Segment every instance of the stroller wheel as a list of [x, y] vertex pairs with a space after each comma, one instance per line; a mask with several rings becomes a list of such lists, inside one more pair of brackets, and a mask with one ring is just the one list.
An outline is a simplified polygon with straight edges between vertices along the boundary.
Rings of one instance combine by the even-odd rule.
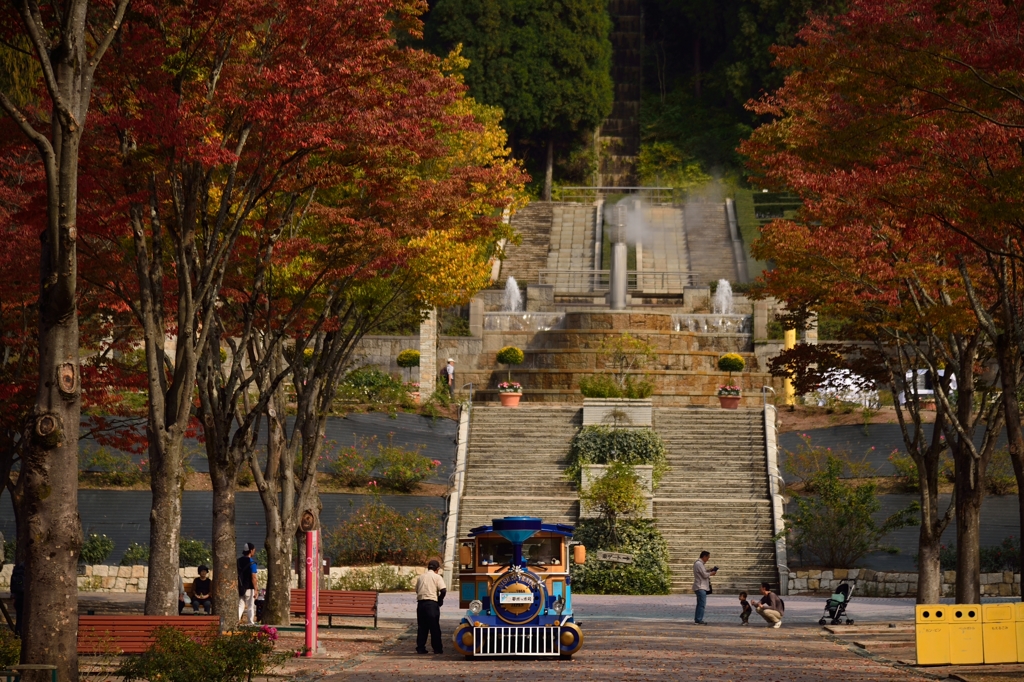
[[853, 625], [855, 620], [847, 618], [849, 619], [846, 619], [846, 625]]
[[819, 625], [824, 626], [826, 623], [827, 622], [825, 618], [821, 618], [819, 621]]
[[833, 625], [837, 625], [841, 624], [841, 620], [837, 618], [835, 618], [831, 620], [831, 624]]

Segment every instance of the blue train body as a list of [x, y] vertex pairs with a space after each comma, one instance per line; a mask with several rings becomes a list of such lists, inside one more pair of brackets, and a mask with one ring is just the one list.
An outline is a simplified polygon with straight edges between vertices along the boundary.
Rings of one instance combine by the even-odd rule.
[[[533, 517], [505, 517], [492, 520], [492, 525], [473, 528], [468, 537], [460, 541], [459, 555], [460, 607], [468, 609], [453, 635], [453, 643], [458, 651], [469, 657], [524, 656], [558, 656], [570, 659], [583, 645], [583, 632], [573, 616], [569, 566], [570, 542], [575, 527], [563, 524], [544, 524], [541, 519]], [[585, 549], [578, 544], [572, 548], [576, 563], [585, 562]]]

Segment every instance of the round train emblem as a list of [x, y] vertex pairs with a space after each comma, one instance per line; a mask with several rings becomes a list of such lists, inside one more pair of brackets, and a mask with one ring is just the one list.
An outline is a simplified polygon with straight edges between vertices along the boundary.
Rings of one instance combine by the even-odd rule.
[[512, 625], [520, 625], [532, 621], [544, 606], [545, 598], [545, 591], [542, 583], [537, 576], [518, 567], [514, 567], [493, 583], [490, 598], [496, 615], [503, 621]]

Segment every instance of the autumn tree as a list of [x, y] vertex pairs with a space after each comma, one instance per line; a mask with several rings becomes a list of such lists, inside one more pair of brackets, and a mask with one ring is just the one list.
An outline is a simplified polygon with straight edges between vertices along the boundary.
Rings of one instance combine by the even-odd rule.
[[27, 541], [25, 615], [31, 625], [24, 633], [22, 656], [23, 662], [56, 664], [63, 680], [78, 680], [76, 649], [77, 585], [74, 577], [81, 536], [77, 507], [77, 461], [81, 382], [78, 319], [76, 311], [78, 172], [80, 146], [87, 121], [97, 69], [120, 27], [129, 0], [98, 5], [82, 0], [40, 6], [35, 0], [18, 0], [0, 9], [0, 30], [4, 44], [18, 46], [38, 63], [40, 87], [45, 91], [44, 104], [35, 110], [19, 107], [8, 88], [0, 92], [0, 106], [35, 148], [41, 162], [45, 186], [45, 224], [40, 235], [37, 393], [26, 435], [19, 481], [23, 494], [22, 510], [27, 527], [34, 529]]
[[[945, 417], [938, 425], [950, 443], [956, 465], [955, 497], [958, 540], [957, 601], [974, 602], [979, 598], [978, 522], [987, 455], [1004, 418], [1012, 419], [1018, 376], [999, 359], [1001, 344], [1014, 345], [996, 332], [990, 320], [1013, 323], [1017, 303], [999, 283], [1019, 230], [1017, 191], [1021, 157], [1012, 127], [994, 121], [1020, 109], [1016, 96], [992, 86], [989, 77], [1012, 77], [1018, 48], [1013, 48], [1017, 10], [1004, 3], [975, 2], [952, 5], [922, 1], [891, 3], [863, 0], [835, 19], [816, 18], [801, 35], [806, 45], [780, 51], [780, 64], [794, 71], [781, 90], [757, 104], [754, 110], [779, 119], [757, 131], [745, 149], [754, 159], [754, 169], [766, 183], [796, 191], [804, 198], [803, 226], [813, 238], [807, 249], [821, 274], [831, 261], [854, 254], [864, 261], [851, 269], [857, 276], [850, 283], [875, 296], [889, 292], [876, 307], [905, 329], [907, 324], [926, 334], [911, 338], [918, 362], [928, 364]], [[974, 448], [970, 423], [987, 416], [985, 445]], [[955, 394], [939, 380], [938, 364], [958, 376]], [[896, 269], [875, 268], [879, 251], [897, 254]], [[999, 371], [993, 380], [981, 372], [994, 352]], [[990, 397], [1001, 393], [1001, 410], [994, 413]], [[975, 405], [964, 395], [978, 389]]]

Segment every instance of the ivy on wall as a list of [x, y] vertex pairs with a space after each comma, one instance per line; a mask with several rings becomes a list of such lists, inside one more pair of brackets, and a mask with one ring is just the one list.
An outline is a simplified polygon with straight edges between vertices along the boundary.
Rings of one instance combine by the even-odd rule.
[[655, 488], [668, 468], [665, 446], [659, 435], [653, 429], [615, 429], [603, 426], [585, 426], [577, 433], [571, 442], [565, 477], [579, 484], [584, 466], [594, 464], [606, 464], [616, 461], [631, 465], [652, 465]]

